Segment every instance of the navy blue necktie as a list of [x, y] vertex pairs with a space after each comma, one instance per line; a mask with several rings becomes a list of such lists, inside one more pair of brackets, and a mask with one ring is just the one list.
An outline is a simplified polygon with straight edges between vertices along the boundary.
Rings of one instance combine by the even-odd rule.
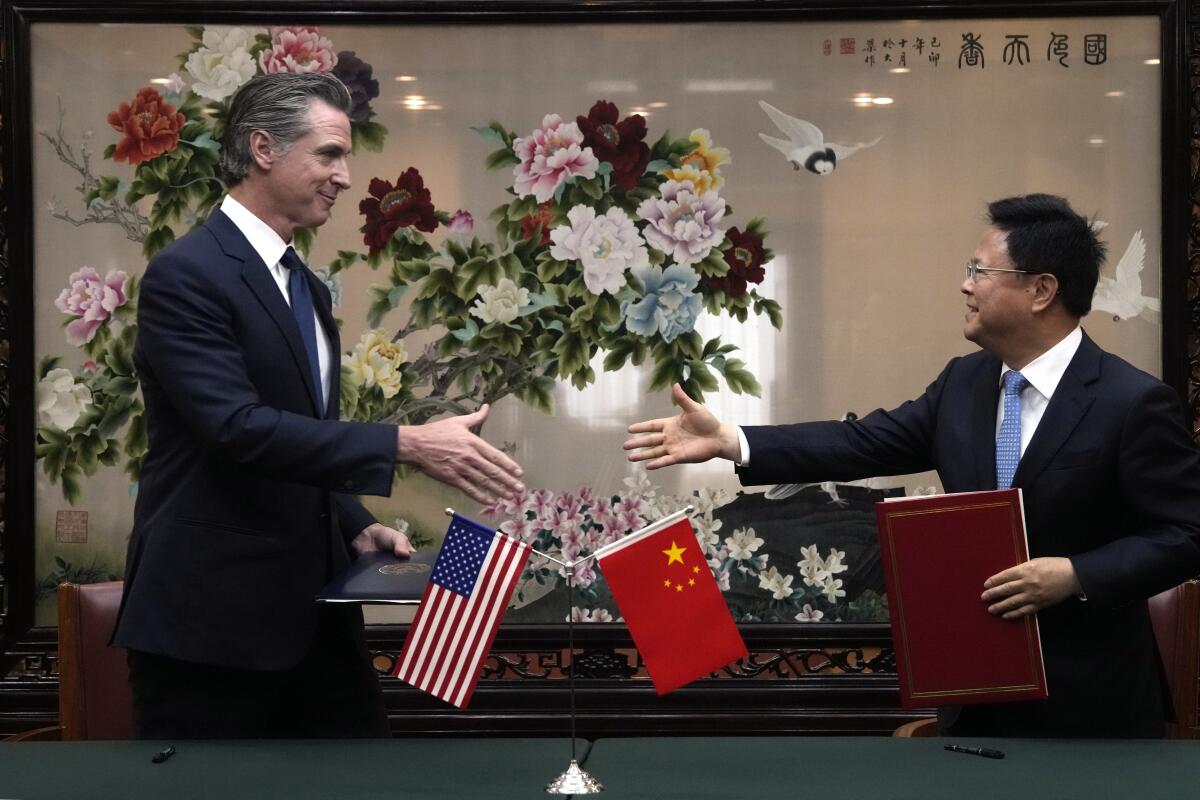
[[1020, 460], [1021, 430], [1021, 413], [1020, 392], [1030, 383], [1019, 371], [1011, 370], [1005, 374], [1003, 382], [1003, 417], [996, 441], [996, 464], [997, 486], [1000, 490], [1010, 488]]
[[307, 268], [294, 249], [289, 246], [281, 258], [281, 263], [289, 270], [288, 289], [292, 313], [299, 329], [306, 351], [311, 372], [312, 384], [316, 389], [316, 396], [320, 409], [324, 412], [324, 394], [321, 385], [313, 302], [306, 275]]

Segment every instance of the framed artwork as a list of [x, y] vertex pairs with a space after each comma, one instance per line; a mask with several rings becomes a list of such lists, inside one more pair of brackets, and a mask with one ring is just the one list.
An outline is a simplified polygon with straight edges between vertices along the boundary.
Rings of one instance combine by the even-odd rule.
[[[937, 475], [742, 488], [727, 463], [645, 472], [620, 449], [628, 423], [671, 413], [670, 384], [678, 382], [724, 419], [745, 424], [840, 418], [916, 398], [949, 359], [975, 348], [961, 337], [963, 266], [980, 240], [988, 201], [1038, 191], [1064, 196], [1100, 230], [1110, 252], [1086, 331], [1102, 346], [1179, 389], [1196, 424], [1200, 312], [1190, 215], [1187, 3], [783, 3], [350, 3], [336, 12], [312, 3], [115, 3], [96, 10], [65, 2], [17, 0], [4, 8], [4, 203], [7, 369], [3, 588], [5, 642], [48, 636], [56, 583], [120, 578], [147, 434], [132, 356], [140, 276], [149, 257], [200, 222], [225, 193], [217, 167], [223, 116], [236, 89], [256, 74], [278, 71], [332, 71], [353, 91], [351, 181], [325, 227], [301, 232], [296, 243], [331, 290], [342, 334], [342, 418], [411, 424], [492, 404], [481, 434], [525, 465], [527, 494], [486, 508], [418, 474], [399, 471], [391, 498], [363, 498], [379, 520], [405, 529], [421, 547], [439, 546], [449, 505], [557, 557], [575, 558], [690, 503], [697, 540], [753, 653], [708, 686], [767, 677], [788, 691], [810, 691], [814, 675], [849, 680], [821, 691], [868, 691], [874, 720], [891, 721], [894, 679], [873, 504], [885, 496], [940, 491]], [[578, 673], [642, 690], [646, 682], [601, 574], [584, 569], [570, 605], [555, 564], [535, 558], [525, 572], [489, 667], [493, 686], [563, 677], [568, 661]], [[376, 610], [368, 617], [381, 670], [394, 658], [406, 619]], [[565, 657], [558, 642], [569, 616], [590, 659]]]

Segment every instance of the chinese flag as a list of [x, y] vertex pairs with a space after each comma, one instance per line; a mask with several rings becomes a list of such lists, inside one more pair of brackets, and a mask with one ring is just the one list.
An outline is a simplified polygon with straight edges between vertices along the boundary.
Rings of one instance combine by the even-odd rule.
[[687, 517], [672, 521], [671, 517], [651, 525], [598, 552], [598, 561], [659, 696], [747, 655], [746, 647], [727, 607]]

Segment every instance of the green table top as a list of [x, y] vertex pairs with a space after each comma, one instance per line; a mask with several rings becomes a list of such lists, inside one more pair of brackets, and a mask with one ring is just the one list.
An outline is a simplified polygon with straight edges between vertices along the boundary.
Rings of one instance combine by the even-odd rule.
[[[610, 738], [577, 748], [583, 767], [606, 787], [600, 798], [654, 800], [819, 797], [926, 799], [1028, 798], [1191, 797], [1200, 785], [1200, 742], [1167, 741], [952, 740], [1002, 749], [1008, 756], [1000, 761], [942, 750], [949, 740], [876, 737]], [[179, 742], [175, 756], [156, 766], [149, 759], [164, 744], [151, 742], [40, 742], [0, 743], [0, 798], [19, 800], [63, 800], [67, 798], [153, 800], [300, 800], [304, 799], [395, 800], [547, 797], [543, 787], [568, 766], [570, 743], [562, 739], [419, 739], [415, 740]]]
[[[0, 743], [0, 798], [7, 800], [242, 800], [400, 800], [545, 797], [544, 788], [570, 763], [570, 742], [565, 739], [446, 739], [175, 742], [176, 754], [159, 765], [150, 760], [166, 743], [144, 742], [34, 742]], [[585, 758], [590, 746], [585, 741], [577, 747], [578, 755]]]
[[[1194, 796], [1200, 784], [1200, 742], [1127, 740], [983, 740], [871, 737], [757, 737], [749, 738], [672, 738], [600, 740], [584, 767], [606, 787], [602, 797], [653, 800], [722, 798], [880, 798], [906, 800], [1003, 798], [1007, 800], [1137, 797], [1166, 798]], [[1006, 752], [1004, 760], [944, 751], [946, 743], [989, 747]]]

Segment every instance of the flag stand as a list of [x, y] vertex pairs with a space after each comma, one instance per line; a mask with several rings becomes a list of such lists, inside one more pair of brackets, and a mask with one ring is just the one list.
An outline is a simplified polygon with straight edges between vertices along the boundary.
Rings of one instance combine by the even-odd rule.
[[573, 637], [574, 621], [572, 617], [575, 561], [563, 565], [567, 581], [568, 595], [568, 650], [570, 661], [570, 669], [568, 676], [570, 707], [570, 727], [571, 759], [568, 768], [546, 787], [546, 794], [563, 795], [579, 795], [596, 794], [603, 791], [603, 785], [578, 765], [576, 755], [576, 725], [574, 643]]

